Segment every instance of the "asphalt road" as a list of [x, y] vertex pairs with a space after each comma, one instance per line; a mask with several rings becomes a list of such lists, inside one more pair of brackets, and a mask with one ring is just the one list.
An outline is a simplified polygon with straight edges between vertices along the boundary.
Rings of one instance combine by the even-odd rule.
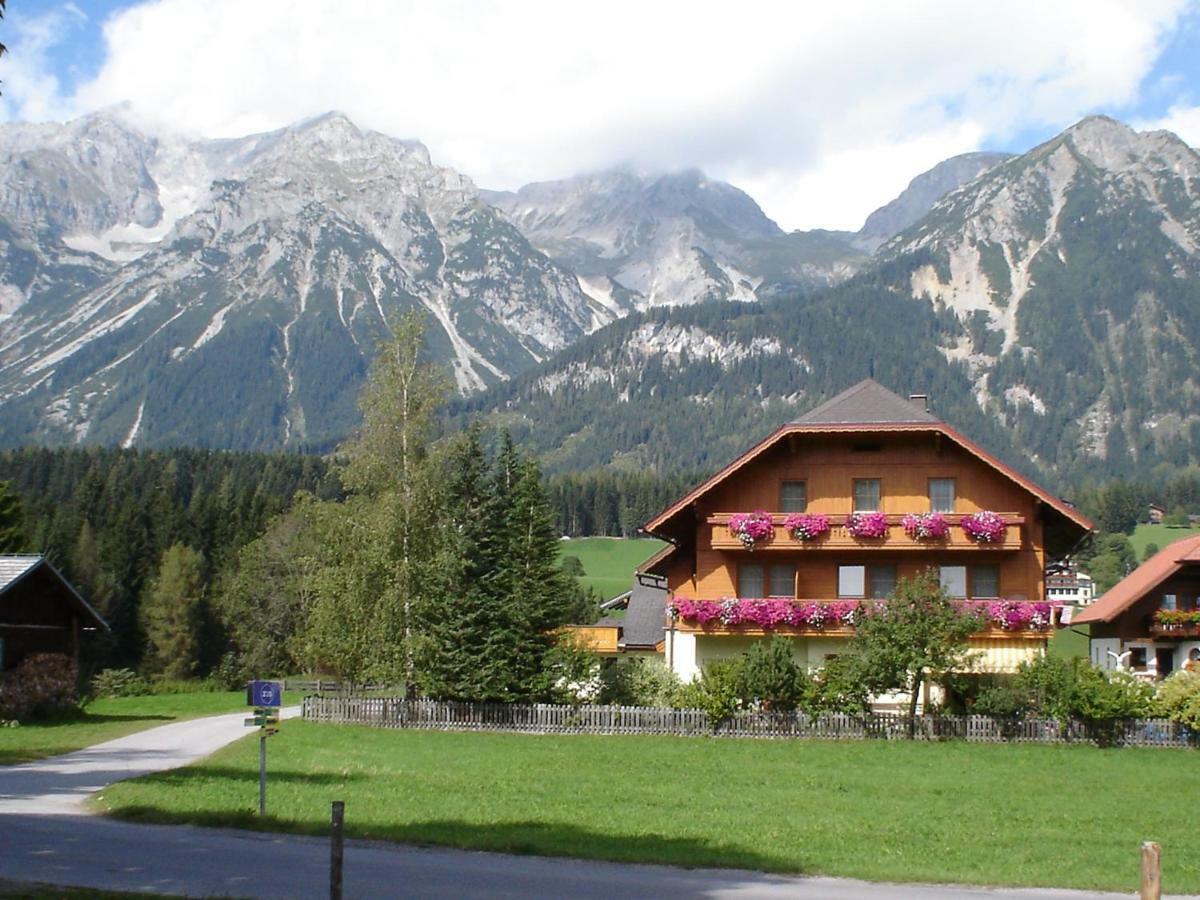
[[[246, 734], [241, 713], [164, 726], [63, 756], [19, 766], [0, 767], [0, 879], [194, 896], [300, 898], [328, 896], [329, 844], [327, 839], [183, 826], [136, 825], [89, 815], [83, 802], [87, 795], [113, 781], [187, 764]], [[735, 898], [739, 900], [850, 900], [855, 897], [888, 900], [1036, 900], [1079, 900], [1083, 898], [1132, 896], [1057, 890], [1024, 890], [881, 884], [826, 878], [787, 878], [734, 870], [698, 870], [494, 854], [348, 840], [345, 855], [345, 897], [350, 898], [597, 898]]]

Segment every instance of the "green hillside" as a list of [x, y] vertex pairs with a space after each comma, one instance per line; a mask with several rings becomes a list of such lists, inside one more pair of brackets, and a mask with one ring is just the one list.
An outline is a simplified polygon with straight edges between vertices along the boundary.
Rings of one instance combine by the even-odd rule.
[[664, 542], [653, 539], [631, 539], [608, 537], [586, 537], [560, 541], [560, 557], [575, 556], [579, 558], [586, 574], [578, 579], [583, 585], [593, 588], [606, 600], [631, 588], [634, 568], [664, 546]]

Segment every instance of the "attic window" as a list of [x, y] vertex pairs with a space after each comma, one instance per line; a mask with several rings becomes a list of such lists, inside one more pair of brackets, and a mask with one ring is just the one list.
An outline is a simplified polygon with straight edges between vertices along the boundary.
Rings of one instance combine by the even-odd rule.
[[854, 443], [851, 448], [853, 452], [882, 452], [882, 444], [877, 442], [861, 442], [859, 443]]

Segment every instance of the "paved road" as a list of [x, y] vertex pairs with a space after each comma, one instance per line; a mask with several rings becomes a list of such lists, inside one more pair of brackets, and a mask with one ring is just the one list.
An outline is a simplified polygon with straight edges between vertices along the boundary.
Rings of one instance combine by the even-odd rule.
[[[192, 896], [299, 898], [328, 896], [328, 840], [185, 826], [134, 825], [87, 814], [82, 799], [108, 782], [184, 765], [246, 734], [241, 713], [164, 726], [57, 758], [0, 769], [0, 878]], [[726, 898], [732, 900], [848, 900], [867, 897], [882, 900], [1054, 900], [1131, 896], [1050, 890], [1002, 890], [946, 886], [890, 885], [824, 878], [786, 878], [733, 870], [692, 870], [410, 847], [351, 840], [346, 846], [345, 885], [347, 898], [560, 898]]]

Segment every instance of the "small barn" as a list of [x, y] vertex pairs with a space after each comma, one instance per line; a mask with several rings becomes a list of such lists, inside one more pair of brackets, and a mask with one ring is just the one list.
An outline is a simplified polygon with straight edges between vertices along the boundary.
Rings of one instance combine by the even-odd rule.
[[10, 671], [27, 656], [37, 653], [61, 653], [78, 661], [80, 643], [83, 633], [109, 629], [107, 623], [59, 572], [41, 555], [0, 556], [0, 671]]

